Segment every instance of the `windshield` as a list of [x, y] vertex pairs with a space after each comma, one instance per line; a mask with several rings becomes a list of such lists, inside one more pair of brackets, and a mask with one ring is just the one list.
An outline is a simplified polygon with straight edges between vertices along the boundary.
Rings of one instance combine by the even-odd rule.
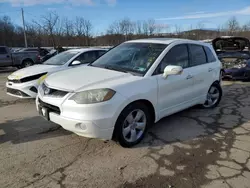
[[144, 75], [154, 62], [167, 46], [166, 44], [146, 43], [124, 43], [109, 51], [94, 62], [89, 66], [91, 66], [100, 67], [124, 72], [137, 73], [143, 75]]
[[54, 56], [55, 57], [51, 57], [51, 58], [44, 62], [44, 64], [49, 65], [62, 65], [69, 61], [72, 57], [79, 53], [80, 52], [74, 51], [66, 51], [64, 52], [63, 52]]

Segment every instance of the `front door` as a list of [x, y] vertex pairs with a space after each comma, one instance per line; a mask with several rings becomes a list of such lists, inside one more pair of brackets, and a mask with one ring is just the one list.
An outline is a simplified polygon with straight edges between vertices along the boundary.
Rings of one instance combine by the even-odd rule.
[[10, 54], [7, 52], [5, 47], [0, 47], [0, 66], [11, 66], [12, 64], [12, 60]]
[[[156, 70], [156, 75], [158, 83], [158, 103], [157, 108], [159, 112], [159, 118], [161, 118], [186, 108], [190, 105], [190, 101], [192, 101], [193, 97], [193, 78], [190, 73], [189, 62], [189, 58], [187, 45], [181, 44], [182, 45], [177, 45], [172, 48], [166, 55], [161, 62]], [[168, 65], [175, 65], [182, 66], [183, 70], [182, 74], [178, 75], [171, 75], [166, 78], [163, 77], [163, 73], [164, 69]]]

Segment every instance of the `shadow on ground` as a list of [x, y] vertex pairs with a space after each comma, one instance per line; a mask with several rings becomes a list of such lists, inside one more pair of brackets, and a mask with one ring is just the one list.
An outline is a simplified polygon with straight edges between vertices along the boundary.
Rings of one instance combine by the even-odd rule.
[[17, 70], [17, 68], [13, 67], [0, 67], [0, 73], [9, 73], [13, 72]]
[[38, 117], [27, 118], [19, 120], [13, 121], [8, 121], [4, 123], [0, 124], [0, 130], [2, 130], [2, 135], [0, 135], [0, 143], [8, 142], [9, 141], [13, 144], [18, 144], [20, 143], [32, 141], [44, 139], [55, 137], [63, 136], [71, 134], [71, 132], [69, 132], [63, 129], [59, 125], [43, 120], [42, 117], [36, 116]]

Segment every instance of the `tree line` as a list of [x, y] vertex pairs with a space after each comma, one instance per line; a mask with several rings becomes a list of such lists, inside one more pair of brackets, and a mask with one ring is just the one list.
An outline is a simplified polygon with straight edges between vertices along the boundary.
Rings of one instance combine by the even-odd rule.
[[[95, 35], [94, 30], [94, 26], [91, 21], [81, 17], [76, 17], [72, 20], [60, 16], [54, 12], [50, 12], [39, 19], [25, 24], [28, 46], [32, 47], [45, 46], [50, 46], [54, 47], [59, 46], [73, 46], [116, 45], [127, 40], [143, 38], [158, 37], [174, 37], [192, 39], [196, 40], [211, 39], [223, 35], [234, 35], [248, 37], [250, 38], [250, 22], [243, 25], [240, 25], [236, 17], [230, 18], [226, 23], [214, 30], [205, 30], [203, 24], [198, 24], [193, 28], [191, 25], [189, 30], [185, 31], [178, 25], [174, 26], [174, 31], [170, 32], [168, 25], [162, 25], [158, 24], [152, 19], [141, 21], [134, 21], [127, 18], [115, 21], [109, 25], [107, 30], [102, 32], [100, 35]], [[3, 45], [13, 47], [24, 47], [24, 40], [23, 29], [20, 25], [15, 25], [8, 16], [2, 16], [0, 19], [0, 45]]]

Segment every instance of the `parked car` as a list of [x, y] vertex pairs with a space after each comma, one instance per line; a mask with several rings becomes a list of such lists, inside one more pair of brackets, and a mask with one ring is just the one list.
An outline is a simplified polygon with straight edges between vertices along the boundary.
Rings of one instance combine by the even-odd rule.
[[41, 62], [44, 62], [54, 56], [58, 54], [58, 51], [54, 49], [51, 50], [51, 51], [41, 58]]
[[24, 48], [18, 51], [21, 52], [38, 52], [41, 57], [42, 57], [49, 53], [49, 50], [45, 48], [33, 47], [29, 48]]
[[23, 51], [11, 52], [9, 48], [5, 46], [0, 46], [0, 67], [4, 67], [11, 66], [19, 68], [22, 68], [30, 66], [34, 64], [39, 64], [40, 62], [40, 56], [38, 52], [36, 51]]
[[199, 104], [204, 108], [214, 108], [219, 104], [222, 94], [222, 90], [220, 84], [220, 76], [221, 64], [216, 55], [211, 45], [202, 42], [180, 39], [145, 39], [128, 41], [117, 46], [106, 53], [94, 62], [86, 66], [75, 69], [65, 70], [49, 75], [38, 88], [38, 95], [36, 99], [36, 106], [39, 113], [46, 119], [60, 125], [65, 129], [73, 132], [81, 136], [103, 139], [107, 140], [112, 139], [118, 140], [121, 145], [125, 147], [130, 147], [140, 142], [143, 138], [147, 129], [153, 122], [157, 122], [164, 117], [195, 105]]
[[81, 49], [69, 50], [61, 53], [51, 58], [40, 65], [35, 65], [30, 67], [24, 68], [15, 72], [8, 76], [8, 80], [6, 83], [7, 90], [7, 94], [17, 97], [22, 98], [35, 98], [37, 94], [37, 88], [40, 83], [48, 74], [52, 74], [54, 72], [75, 67], [93, 62], [95, 60], [107, 51], [103, 49], [97, 48], [89, 48], [85, 49]]
[[213, 40], [213, 46], [223, 66], [222, 71], [222, 79], [245, 80], [250, 80], [250, 63], [249, 65], [250, 56], [249, 45], [250, 43], [248, 39], [243, 37], [237, 37], [229, 36], [227, 37], [220, 37]]

